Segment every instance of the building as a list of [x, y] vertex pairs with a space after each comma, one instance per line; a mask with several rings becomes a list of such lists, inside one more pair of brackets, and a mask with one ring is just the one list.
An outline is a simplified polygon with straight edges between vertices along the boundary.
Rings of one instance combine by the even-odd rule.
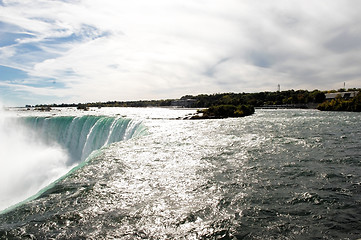
[[190, 108], [195, 107], [195, 105], [197, 101], [198, 100], [192, 99], [178, 99], [180, 100], [176, 100], [172, 101], [171, 106], [178, 107], [183, 107]]
[[350, 92], [341, 92], [331, 93], [327, 93], [325, 94], [326, 98], [326, 100], [330, 100], [334, 99], [339, 96], [344, 99], [348, 99], [352, 98], [356, 96], [358, 92], [357, 91], [354, 91]]

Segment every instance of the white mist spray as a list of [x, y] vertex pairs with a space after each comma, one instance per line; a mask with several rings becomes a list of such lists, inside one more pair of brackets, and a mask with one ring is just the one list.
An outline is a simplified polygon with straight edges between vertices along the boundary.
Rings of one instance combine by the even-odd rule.
[[17, 123], [16, 117], [12, 116], [7, 112], [3, 111], [0, 105], [0, 211], [29, 197], [67, 172], [71, 168], [66, 165], [67, 159], [67, 155], [66, 151], [55, 145], [51, 146], [44, 144], [34, 133]]

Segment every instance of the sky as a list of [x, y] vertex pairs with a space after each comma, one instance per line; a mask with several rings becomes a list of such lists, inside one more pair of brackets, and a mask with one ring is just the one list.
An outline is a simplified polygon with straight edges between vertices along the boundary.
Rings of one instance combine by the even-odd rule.
[[346, 82], [346, 88], [361, 87], [361, 0], [315, 0], [311, 1], [291, 0], [136, 0], [128, 1], [108, 0], [0, 0], [0, 101], [9, 106], [18, 106], [39, 104], [137, 100], [179, 98], [184, 95], [210, 93], [276, 91], [279, 83], [282, 90], [294, 89], [321, 90], [342, 88]]

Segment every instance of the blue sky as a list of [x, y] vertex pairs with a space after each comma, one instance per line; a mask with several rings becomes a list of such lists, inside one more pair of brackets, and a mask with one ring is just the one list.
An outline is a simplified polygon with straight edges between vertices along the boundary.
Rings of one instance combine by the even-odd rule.
[[87, 102], [117, 100], [131, 100], [177, 98], [187, 94], [227, 92], [242, 92], [275, 91], [279, 83], [282, 89], [339, 89], [346, 81], [346, 87], [361, 87], [361, 14], [361, 2], [356, 0], [311, 1], [287, 0], [223, 0], [151, 0], [124, 1], [106, 0], [102, 1], [90, 0], [64, 1], [56, 0], [2, 0], [0, 4], [0, 100], [4, 105], [21, 106], [26, 104]]

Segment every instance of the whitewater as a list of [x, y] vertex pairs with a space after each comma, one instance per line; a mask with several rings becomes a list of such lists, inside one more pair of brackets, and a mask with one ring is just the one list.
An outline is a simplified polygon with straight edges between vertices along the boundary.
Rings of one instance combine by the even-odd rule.
[[322, 112], [315, 110], [257, 110], [254, 115], [242, 118], [203, 120], [182, 120], [195, 112], [195, 109], [149, 108], [106, 108], [81, 111], [71, 108], [60, 108], [47, 112], [27, 111], [20, 109], [3, 112], [0, 118], [0, 211], [0, 239], [357, 239], [361, 237], [361, 115], [357, 113]]

